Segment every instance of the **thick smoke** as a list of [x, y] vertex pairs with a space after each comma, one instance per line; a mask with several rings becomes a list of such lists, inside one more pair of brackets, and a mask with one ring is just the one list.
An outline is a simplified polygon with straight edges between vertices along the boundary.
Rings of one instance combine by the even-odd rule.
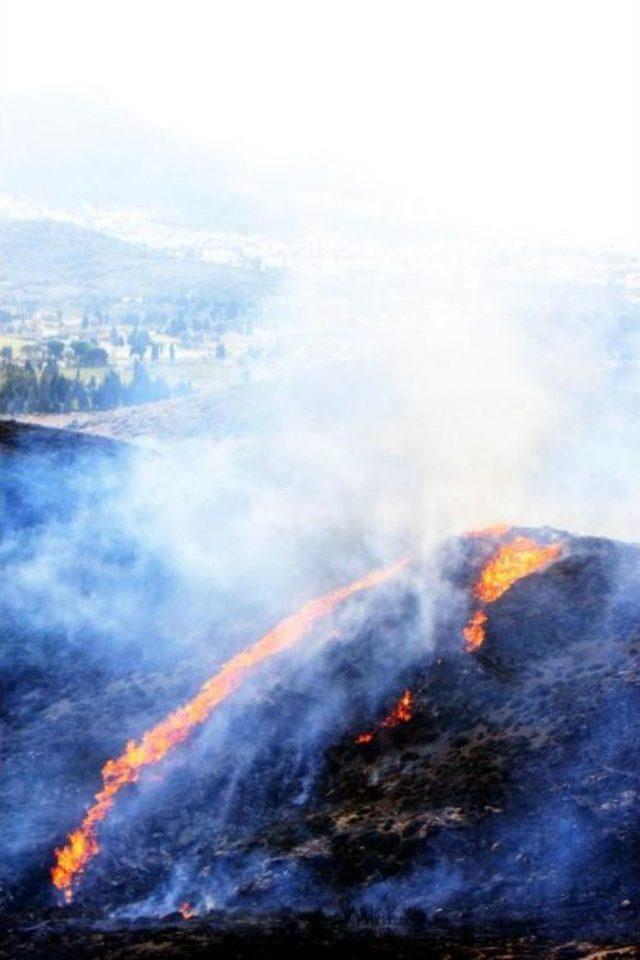
[[[2, 666], [16, 693], [8, 692], [8, 720], [20, 733], [8, 746], [1, 857], [12, 897], [50, 898], [41, 881], [53, 848], [76, 823], [97, 786], [100, 764], [193, 693], [222, 662], [308, 598], [410, 553], [417, 564], [403, 582], [354, 601], [291, 653], [266, 666], [185, 745], [123, 797], [101, 832], [103, 855], [86, 879], [87, 896], [110, 909], [109, 866], [130, 856], [133, 880], [125, 914], [164, 913], [188, 897], [204, 908], [258, 900], [265, 858], [260, 850], [233, 854], [232, 845], [269, 826], [270, 811], [307, 802], [327, 750], [401, 689], [412, 669], [432, 655], [433, 604], [445, 588], [430, 557], [445, 538], [498, 521], [635, 536], [631, 505], [637, 452], [629, 447], [627, 423], [635, 386], [625, 360], [624, 320], [631, 310], [623, 279], [600, 286], [572, 283], [572, 297], [560, 296], [561, 286], [542, 281], [525, 254], [509, 267], [468, 253], [457, 262], [406, 269], [380, 258], [377, 271], [336, 269], [327, 277], [292, 276], [267, 310], [264, 355], [245, 391], [243, 426], [214, 441], [204, 423], [198, 437], [107, 456], [87, 454], [77, 470], [34, 458], [26, 475], [9, 461], [6, 474], [20, 496], [10, 504], [2, 552], [6, 632]], [[323, 888], [289, 861], [269, 868], [272, 882], [263, 905], [324, 905]], [[210, 834], [208, 871], [189, 852], [164, 864], [158, 852], [178, 821], [163, 825], [163, 810], [180, 810], [185, 849], [200, 830]], [[401, 883], [425, 891], [434, 910], [467, 881], [456, 869], [439, 866]], [[347, 651], [363, 643], [367, 660], [354, 674]], [[372, 638], [368, 627], [384, 607], [388, 629]], [[382, 905], [392, 888], [384, 885], [361, 896]], [[153, 882], [144, 876], [145, 864], [154, 866]]]

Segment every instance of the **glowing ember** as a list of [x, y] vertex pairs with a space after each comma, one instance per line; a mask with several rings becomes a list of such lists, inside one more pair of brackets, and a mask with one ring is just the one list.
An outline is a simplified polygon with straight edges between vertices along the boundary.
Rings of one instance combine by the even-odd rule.
[[355, 582], [327, 593], [307, 602], [294, 614], [284, 619], [254, 644], [228, 661], [217, 674], [207, 681], [193, 699], [175, 710], [153, 728], [143, 734], [138, 742], [130, 741], [119, 758], [107, 761], [102, 770], [102, 787], [78, 828], [70, 834], [65, 845], [55, 851], [56, 862], [51, 871], [52, 882], [64, 895], [67, 902], [71, 902], [75, 885], [84, 872], [89, 861], [99, 853], [100, 847], [97, 837], [97, 828], [114, 804], [116, 795], [125, 786], [138, 780], [143, 768], [156, 763], [187, 738], [195, 728], [204, 722], [216, 707], [239, 688], [249, 672], [264, 660], [294, 646], [299, 640], [310, 632], [318, 621], [332, 613], [339, 605], [358, 592], [370, 589], [395, 577], [407, 566], [409, 559], [405, 558], [391, 566], [371, 572]]
[[407, 689], [393, 709], [374, 731], [365, 732], [356, 737], [354, 741], [357, 744], [368, 743], [372, 741], [375, 735], [380, 729], [394, 727], [407, 722], [412, 719], [412, 704], [413, 696], [410, 690]]
[[196, 916], [196, 913], [188, 902], [182, 902], [179, 907], [179, 911], [182, 916], [184, 920], [189, 920]]
[[515, 538], [511, 543], [501, 546], [484, 567], [473, 589], [473, 595], [483, 606], [476, 610], [463, 630], [463, 635], [467, 650], [471, 651], [479, 648], [484, 643], [487, 615], [483, 607], [496, 601], [517, 581], [533, 573], [544, 569], [562, 554], [562, 548], [560, 544], [542, 545], [529, 538], [520, 536]]
[[357, 744], [370, 743], [373, 739], [375, 734], [372, 732], [364, 732], [355, 738], [354, 742]]

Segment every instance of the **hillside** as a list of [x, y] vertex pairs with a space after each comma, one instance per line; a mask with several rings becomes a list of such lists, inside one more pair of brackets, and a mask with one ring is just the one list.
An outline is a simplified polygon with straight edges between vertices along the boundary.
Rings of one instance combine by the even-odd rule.
[[219, 266], [192, 259], [174, 257], [71, 224], [50, 220], [13, 220], [0, 222], [0, 282], [5, 302], [28, 299], [49, 305], [56, 303], [140, 297], [160, 298], [164, 297], [211, 296], [219, 299], [244, 293], [249, 295], [262, 287], [266, 281], [255, 270]]
[[[99, 833], [103, 848], [81, 877], [70, 908], [56, 901], [49, 879], [52, 853], [86, 810], [105, 760], [189, 698], [220, 665], [200, 662], [186, 637], [176, 649], [166, 644], [172, 596], [179, 601], [180, 585], [172, 583], [170, 561], [119, 527], [119, 493], [130, 466], [125, 447], [70, 434], [14, 427], [4, 430], [12, 452], [2, 487], [13, 496], [12, 525], [2, 541], [6, 565], [23, 592], [37, 586], [24, 571], [56, 542], [64, 552], [63, 581], [82, 565], [82, 609], [57, 610], [55, 623], [25, 610], [14, 591], [2, 596], [6, 745], [2, 895], [11, 957], [130, 956], [248, 956], [284, 938], [290, 956], [311, 937], [320, 951], [348, 948], [352, 954], [456, 956], [463, 945], [467, 956], [633, 956], [640, 899], [638, 849], [640, 774], [636, 746], [640, 716], [638, 546], [549, 530], [501, 529], [449, 542], [424, 566], [414, 561], [411, 575], [376, 589], [364, 608], [350, 602], [348, 618], [313, 630], [313, 659], [277, 658], [200, 730], [139, 783], [129, 784]], [[486, 636], [478, 649], [464, 649], [463, 629], [474, 607], [478, 578], [499, 550], [525, 539], [554, 558], [536, 572], [521, 575], [487, 606]], [[258, 624], [225, 623], [219, 608], [207, 649], [223, 638], [238, 649], [260, 635]], [[438, 585], [430, 640], [420, 615], [421, 598], [438, 571]], [[105, 627], [81, 627], [89, 604], [105, 610]], [[388, 722], [404, 689], [411, 709]]]
[[7, 97], [3, 104], [3, 140], [4, 158], [0, 190], [48, 203], [80, 209], [84, 204], [149, 210], [165, 221], [213, 225], [220, 229], [236, 228], [248, 214], [249, 204], [230, 188], [232, 171], [207, 153], [181, 141], [131, 115], [127, 110], [97, 98], [61, 91], [42, 92]]

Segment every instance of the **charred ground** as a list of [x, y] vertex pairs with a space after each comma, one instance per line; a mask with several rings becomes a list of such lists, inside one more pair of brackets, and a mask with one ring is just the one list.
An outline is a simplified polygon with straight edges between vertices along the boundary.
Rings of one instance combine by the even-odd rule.
[[[640, 900], [638, 728], [639, 724], [640, 552], [637, 547], [552, 531], [535, 531], [539, 540], [563, 543], [563, 557], [547, 569], [521, 580], [490, 607], [486, 643], [473, 655], [464, 651], [460, 633], [470, 609], [470, 586], [493, 545], [482, 539], [448, 543], [438, 560], [444, 600], [435, 610], [435, 648], [408, 657], [408, 638], [420, 629], [420, 595], [434, 569], [417, 576], [411, 589], [384, 588], [355, 634], [323, 648], [314, 666], [313, 686], [304, 670], [273, 682], [248, 700], [230, 704], [223, 743], [208, 741], [205, 729], [193, 745], [198, 763], [175, 758], [149, 803], [127, 798], [103, 854], [71, 908], [56, 908], [48, 877], [53, 847], [60, 844], [93, 793], [106, 748], [139, 734], [154, 707], [161, 714], [191, 694], [192, 672], [159, 670], [152, 660], [138, 660], [125, 680], [83, 651], [87, 669], [73, 670], [79, 648], [58, 632], [26, 630], [8, 597], [3, 603], [6, 779], [5, 812], [36, 805], [35, 830], [10, 845], [2, 866], [6, 956], [195, 956], [298, 952], [398, 955], [495, 956], [508, 949], [521, 956], [586, 956], [598, 944], [634, 956]], [[128, 470], [125, 447], [57, 432], [3, 425], [4, 550], [28, 549], [26, 530], [81, 509], [87, 500], [108, 505], [114, 473], [98, 468], [106, 460]], [[141, 562], [130, 544], [105, 540], [109, 563], [152, 592], [164, 572]], [[314, 692], [333, 686], [351, 692], [341, 715], [323, 721], [308, 738], [299, 730], [313, 711]], [[412, 692], [412, 719], [377, 733], [369, 744], [355, 744], [356, 735], [386, 714], [406, 685]], [[176, 888], [176, 864], [180, 865], [179, 890], [201, 915], [185, 922], [160, 892]], [[367, 681], [374, 662], [389, 678], [372, 699]], [[24, 494], [24, 478], [37, 462], [47, 479]], [[153, 920], [126, 912], [131, 902], [154, 904]], [[260, 745], [246, 749], [246, 730], [261, 730]], [[46, 790], [37, 788], [37, 768], [47, 769]], [[93, 478], [78, 496], [77, 472]], [[53, 734], [59, 759], [48, 757]]]

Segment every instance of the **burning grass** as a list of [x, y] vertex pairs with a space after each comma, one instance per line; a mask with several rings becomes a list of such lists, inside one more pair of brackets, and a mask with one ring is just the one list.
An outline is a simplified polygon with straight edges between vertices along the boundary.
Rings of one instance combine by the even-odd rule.
[[[136, 672], [114, 678], [75, 669], [78, 654], [53, 645], [38, 687], [31, 668], [10, 675], [20, 709], [6, 719], [10, 759], [5, 782], [17, 808], [41, 772], [46, 746], [34, 757], [30, 748], [44, 729], [55, 748], [57, 769], [33, 803], [45, 810], [26, 840], [7, 871], [4, 895], [11, 917], [5, 937], [10, 958], [49, 956], [202, 955], [305, 950], [319, 945], [357, 955], [399, 955], [548, 955], [561, 943], [563, 957], [583, 956], [586, 949], [632, 956], [639, 892], [637, 853], [639, 787], [637, 753], [638, 625], [640, 618], [637, 547], [564, 534], [499, 528], [457, 541], [443, 561], [444, 611], [434, 628], [434, 648], [409, 661], [401, 632], [415, 637], [416, 577], [395, 609], [383, 590], [354, 635], [323, 646], [310, 678], [276, 670], [277, 680], [252, 698], [234, 700], [219, 740], [202, 738], [184, 763], [167, 764], [147, 795], [123, 789], [187, 739], [259, 661], [276, 655], [356, 590], [376, 586], [383, 571], [317, 599], [229, 663], [189, 702], [194, 674], [168, 678], [166, 665], [136, 664]], [[122, 789], [122, 817], [107, 836], [94, 814], [84, 839], [106, 847], [72, 906], [52, 908], [48, 873], [65, 806], [83, 795], [126, 720], [133, 731], [149, 726], [148, 716], [160, 700], [184, 704], [104, 767], [103, 787], [111, 804]], [[469, 656], [458, 639], [474, 615], [482, 637]], [[326, 724], [314, 741], [304, 725], [321, 711]], [[34, 639], [16, 621], [16, 645], [22, 652]], [[375, 690], [387, 708], [366, 725]], [[69, 881], [72, 891], [88, 862], [81, 852]], [[372, 684], [373, 654], [388, 653]], [[365, 750], [352, 741], [358, 728], [370, 735]], [[121, 919], [134, 905], [140, 921]], [[336, 688], [346, 695], [325, 703]], [[310, 920], [310, 903], [323, 903]], [[220, 909], [209, 908], [223, 890]], [[16, 800], [16, 783], [28, 783]]]
[[56, 860], [51, 872], [53, 885], [63, 893], [66, 901], [71, 902], [74, 886], [84, 872], [89, 861], [101, 851], [96, 830], [112, 808], [117, 794], [127, 785], [136, 782], [144, 768], [157, 763], [190, 735], [194, 728], [203, 723], [215, 708], [237, 690], [247, 675], [264, 660], [280, 653], [296, 644], [315, 627], [318, 621], [330, 615], [338, 606], [357, 593], [371, 589], [395, 577], [406, 568], [408, 561], [404, 559], [389, 567], [373, 571], [358, 580], [309, 601], [294, 614], [284, 619], [252, 646], [233, 657], [216, 675], [206, 682], [198, 694], [186, 704], [171, 713], [152, 729], [144, 733], [139, 742], [130, 741], [120, 758], [107, 761], [102, 770], [103, 788], [95, 795], [95, 802], [86, 813], [80, 826], [70, 834], [66, 844], [55, 852]]
[[[493, 603], [501, 597], [518, 581], [527, 576], [545, 569], [562, 555], [562, 546], [556, 543], [548, 545], [538, 543], [530, 537], [516, 536], [511, 542], [501, 545], [483, 568], [478, 579], [473, 587], [473, 596], [481, 605], [474, 612], [463, 630], [463, 637], [468, 651], [475, 651], [484, 643], [488, 618], [486, 606]], [[492, 537], [503, 536], [509, 528], [494, 527], [486, 532]]]

